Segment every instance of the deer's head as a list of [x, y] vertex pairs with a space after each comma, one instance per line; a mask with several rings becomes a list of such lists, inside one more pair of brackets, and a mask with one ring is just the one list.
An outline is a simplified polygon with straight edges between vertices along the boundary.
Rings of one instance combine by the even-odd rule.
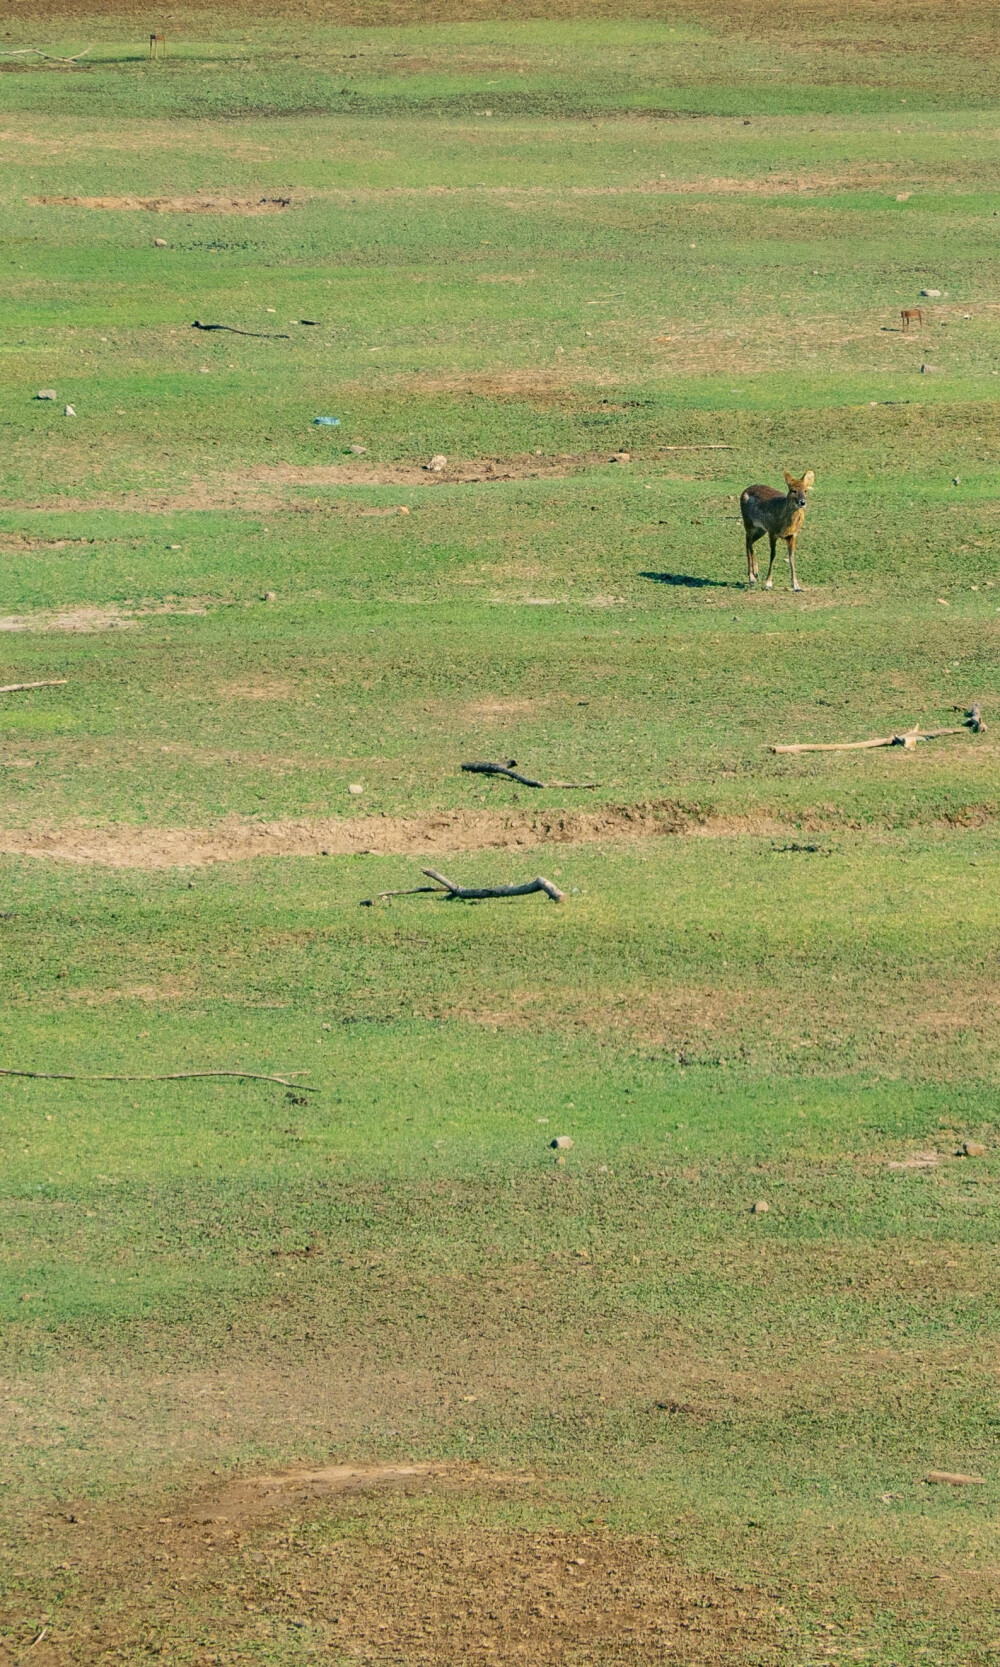
[[815, 478], [813, 470], [809, 470], [799, 479], [794, 478], [785, 470], [784, 476], [792, 506], [798, 509], [805, 509], [807, 500], [806, 495], [813, 487]]

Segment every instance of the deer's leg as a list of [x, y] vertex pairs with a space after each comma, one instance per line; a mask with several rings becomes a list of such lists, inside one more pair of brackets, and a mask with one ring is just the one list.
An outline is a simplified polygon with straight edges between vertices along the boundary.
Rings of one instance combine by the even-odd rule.
[[758, 571], [754, 545], [761, 533], [750, 527], [745, 528], [747, 566], [747, 578], [748, 586], [754, 585], [758, 577]]
[[794, 560], [795, 536], [793, 533], [786, 538], [791, 576], [791, 587], [794, 592], [800, 591], [802, 588], [797, 581]]
[[773, 588], [772, 572], [776, 557], [776, 535], [773, 533], [769, 533], [770, 547], [770, 558], [765, 583], [765, 588]]

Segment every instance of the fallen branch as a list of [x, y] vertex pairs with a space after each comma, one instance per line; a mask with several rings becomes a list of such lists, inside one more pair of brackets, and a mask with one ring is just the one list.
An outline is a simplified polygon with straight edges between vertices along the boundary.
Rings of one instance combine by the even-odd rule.
[[88, 46], [79, 53], [70, 57], [63, 57], [46, 53], [39, 49], [31, 48], [27, 49], [7, 50], [0, 52], [0, 57], [10, 57], [36, 55], [47, 61], [51, 61], [71, 63], [76, 62], [92, 50], [92, 46]]
[[978, 703], [974, 703], [970, 710], [966, 713], [967, 721], [967, 727], [974, 733], [980, 733], [985, 730], [986, 726], [982, 720], [980, 707]]
[[55, 680], [46, 680], [35, 682], [21, 683], [4, 686], [0, 686], [0, 694], [30, 690], [48, 687], [63, 686], [67, 684], [68, 679], [59, 679]]
[[[422, 886], [382, 892], [376, 895], [379, 901], [397, 897], [431, 893], [440, 895], [442, 887], [449, 898], [473, 900], [528, 895], [538, 891], [544, 891], [556, 902], [563, 900], [564, 894], [550, 881], [540, 876], [527, 883], [494, 888], [470, 888], [457, 886], [436, 870], [426, 869], [421, 872], [437, 883], [429, 886]], [[361, 899], [359, 906], [372, 907], [377, 898]]]
[[938, 729], [931, 731], [921, 731], [919, 727], [888, 736], [862, 741], [839, 743], [818, 743], [776, 744], [769, 747], [770, 752], [777, 754], [798, 754], [808, 752], [856, 750], [864, 750], [900, 746], [907, 750], [915, 750], [918, 742], [971, 732], [982, 733], [986, 727], [982, 720], [978, 703], [968, 712], [966, 721], [963, 725]]
[[222, 324], [207, 324], [195, 319], [191, 327], [204, 332], [221, 331], [259, 339], [274, 339], [289, 340], [292, 338], [286, 333], [254, 332]]
[[457, 886], [436, 870], [426, 869], [421, 871], [445, 889], [451, 897], [462, 899], [473, 900], [526, 895], [542, 890], [554, 901], [558, 902], [564, 899], [564, 894], [550, 881], [543, 877], [537, 877], [532, 881], [519, 885], [483, 888], [472, 888]]
[[271, 1082], [308, 1092], [317, 1092], [316, 1087], [291, 1081], [283, 1077], [233, 1070], [179, 1072], [159, 1075], [94, 1075], [74, 1073], [55, 1073], [9, 1068], [0, 1068], [0, 1076], [26, 1078], [41, 1080], [65, 1080], [95, 1082], [159, 1082], [211, 1078], [235, 1078]]
[[506, 764], [487, 762], [468, 762], [460, 765], [463, 772], [505, 776], [527, 787], [541, 789], [545, 788], [567, 790], [595, 790], [600, 784], [590, 783], [552, 782], [546, 783], [527, 777], [516, 770], [516, 760], [511, 760]]

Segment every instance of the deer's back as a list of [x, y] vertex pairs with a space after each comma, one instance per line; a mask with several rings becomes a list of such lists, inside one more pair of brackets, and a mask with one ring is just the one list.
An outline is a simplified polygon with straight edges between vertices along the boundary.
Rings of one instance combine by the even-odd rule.
[[787, 502], [787, 495], [767, 485], [760, 484], [750, 486], [743, 491], [740, 498], [741, 511], [745, 521], [754, 521], [762, 525], [776, 524], [780, 520]]

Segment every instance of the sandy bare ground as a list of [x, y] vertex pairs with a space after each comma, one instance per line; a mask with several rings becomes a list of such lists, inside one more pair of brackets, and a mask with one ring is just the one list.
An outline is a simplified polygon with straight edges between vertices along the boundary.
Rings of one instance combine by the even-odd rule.
[[782, 824], [771, 818], [702, 818], [670, 802], [634, 806], [540, 812], [443, 811], [415, 817], [365, 816], [261, 822], [232, 818], [205, 829], [129, 827], [40, 829], [33, 828], [0, 830], [0, 853], [45, 858], [81, 864], [146, 869], [195, 866], [282, 856], [318, 857], [357, 854], [433, 856], [485, 850], [524, 851], [558, 845], [644, 839], [671, 835], [719, 837], [736, 834], [770, 836], [782, 832]]
[[195, 197], [81, 196], [40, 196], [26, 199], [34, 206], [77, 207], [110, 211], [127, 211], [134, 210], [164, 213], [194, 213], [256, 215], [280, 212], [292, 205], [288, 197], [267, 197], [236, 198], [225, 196]]

